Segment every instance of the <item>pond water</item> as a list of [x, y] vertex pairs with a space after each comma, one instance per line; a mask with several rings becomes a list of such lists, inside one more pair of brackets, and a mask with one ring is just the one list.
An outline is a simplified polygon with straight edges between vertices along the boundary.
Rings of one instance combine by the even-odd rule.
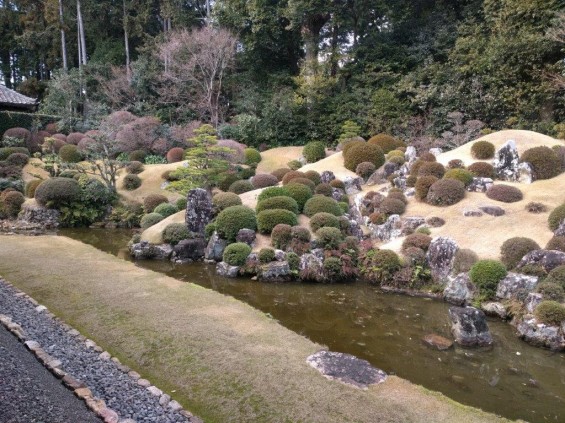
[[[513, 419], [519, 418], [532, 422], [565, 422], [565, 355], [530, 346], [517, 338], [509, 324], [493, 319], [488, 321], [495, 343], [491, 350], [473, 350], [456, 347], [442, 353], [423, 345], [421, 338], [433, 332], [451, 339], [447, 305], [441, 301], [384, 293], [374, 286], [363, 283], [340, 284], [262, 283], [245, 278], [233, 279], [218, 277], [212, 266], [199, 263], [180, 265], [158, 261], [138, 261], [138, 266], [166, 274], [179, 280], [188, 281], [239, 299], [268, 314], [288, 328], [336, 351], [349, 353], [367, 360], [377, 367], [435, 391], [439, 391], [459, 402], [477, 407]], [[68, 229], [60, 231], [61, 235], [80, 240], [129, 261], [126, 245], [131, 236], [131, 231], [116, 230]]]

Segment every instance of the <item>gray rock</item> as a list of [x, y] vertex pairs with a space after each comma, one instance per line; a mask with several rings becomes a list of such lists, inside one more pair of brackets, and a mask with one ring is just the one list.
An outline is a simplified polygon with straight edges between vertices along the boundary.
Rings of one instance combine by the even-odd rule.
[[408, 146], [405, 153], [405, 162], [411, 164], [416, 161], [417, 157], [417, 153], [416, 148], [412, 146]]
[[538, 265], [544, 268], [545, 271], [549, 273], [553, 269], [564, 264], [565, 264], [565, 253], [560, 251], [552, 250], [545, 250], [541, 249], [532, 251], [524, 256], [517, 266], [517, 270], [518, 270], [527, 265]]
[[189, 191], [187, 197], [186, 215], [185, 220], [189, 231], [200, 235], [204, 237], [205, 226], [212, 220], [213, 210], [211, 194], [206, 190], [201, 188], [197, 188]]
[[227, 263], [222, 261], [223, 262], [219, 262], [216, 266], [216, 273], [220, 276], [228, 277], [233, 278], [237, 277], [239, 272], [240, 267], [238, 266], [232, 266]]
[[360, 359], [352, 355], [336, 352], [324, 351], [320, 351], [307, 358], [307, 363], [329, 379], [336, 380], [346, 384], [354, 386], [361, 389], [367, 389], [368, 386], [381, 383], [385, 381], [387, 377], [385, 372], [372, 366], [368, 361]]
[[526, 309], [529, 314], [532, 314], [540, 303], [543, 301], [543, 295], [539, 293], [529, 293], [524, 302], [525, 309]]
[[431, 270], [433, 280], [440, 284], [444, 284], [448, 281], [448, 277], [451, 273], [453, 268], [453, 262], [455, 255], [459, 248], [456, 242], [450, 238], [446, 237], [436, 237], [431, 242], [426, 255], [427, 260]]
[[204, 256], [206, 260], [222, 261], [223, 257], [223, 253], [227, 245], [227, 240], [220, 238], [216, 231], [214, 232], [210, 239], [206, 248]]
[[557, 236], [565, 236], [565, 221], [562, 221], [558, 227], [554, 232], [554, 235]]
[[307, 253], [300, 256], [299, 270], [301, 279], [307, 281], [323, 281], [323, 255], [320, 259], [314, 252], [311, 253]]
[[343, 180], [345, 187], [345, 192], [347, 195], [351, 195], [359, 193], [362, 189], [361, 185], [365, 182], [362, 178], [358, 177], [351, 177], [347, 176]]
[[399, 215], [391, 215], [384, 224], [380, 225], [368, 224], [369, 228], [371, 231], [371, 238], [382, 241], [388, 241], [402, 236], [402, 228], [401, 219]]
[[142, 241], [142, 242], [131, 245], [130, 250], [130, 254], [137, 260], [145, 260], [154, 259], [165, 260], [169, 259], [173, 251], [172, 247], [168, 244], [155, 245], [150, 243], [146, 241]]
[[463, 211], [463, 216], [468, 217], [479, 217], [483, 216], [483, 212], [479, 210], [471, 208], [465, 208]]
[[275, 260], [278, 261], [282, 261], [286, 260], [286, 254], [283, 250], [277, 249], [275, 249]]
[[413, 233], [417, 228], [425, 224], [425, 218], [420, 216], [408, 216], [410, 217], [405, 217], [401, 219], [401, 235], [407, 235]]
[[544, 347], [558, 351], [565, 351], [565, 339], [562, 330], [557, 326], [549, 326], [538, 322], [532, 315], [526, 315], [523, 320], [518, 323], [516, 327], [520, 337], [525, 341], [532, 345], [539, 347]]
[[519, 155], [514, 140], [508, 140], [495, 154], [494, 164], [493, 165], [498, 179], [509, 181], [517, 181], [519, 173], [518, 167], [519, 163]]
[[324, 183], [330, 183], [331, 181], [336, 179], [334, 173], [331, 171], [324, 171], [320, 174], [321, 182]]
[[440, 148], [433, 148], [429, 149], [429, 152], [435, 156], [436, 157], [438, 157], [441, 153], [442, 155], [442, 149]]
[[173, 260], [182, 262], [195, 261], [199, 260], [203, 258], [205, 254], [205, 250], [207, 246], [205, 239], [201, 238], [196, 238], [192, 239], [188, 239], [180, 241], [174, 248]]
[[467, 187], [467, 191], [472, 192], [485, 192], [493, 185], [493, 181], [491, 178], [475, 177], [474, 177], [472, 183]]
[[411, 187], [413, 188], [407, 188], [404, 193], [405, 197], [411, 197], [415, 196], [415, 188]]
[[385, 183], [386, 182], [387, 182], [386, 176], [387, 177], [384, 167], [385, 166], [382, 166], [374, 172], [366, 181], [366, 185], [371, 186]]
[[518, 182], [526, 184], [530, 184], [535, 180], [534, 173], [533, 169], [530, 163], [525, 162], [518, 164], [517, 173], [517, 178]]
[[236, 241], [238, 242], [242, 242], [247, 244], [250, 246], [252, 245], [256, 238], [256, 234], [254, 230], [244, 228], [239, 230], [236, 236]]
[[476, 292], [476, 288], [471, 281], [468, 273], [461, 273], [455, 277], [449, 277], [445, 288], [443, 292], [443, 297], [445, 301], [455, 305], [462, 306], [469, 304], [471, 302], [475, 292]]
[[386, 178], [399, 170], [400, 166], [398, 163], [388, 162], [384, 164], [382, 168], [383, 168], [385, 177]]
[[502, 319], [506, 319], [508, 316], [506, 309], [501, 303], [497, 302], [488, 302], [483, 304], [482, 303], [481, 308], [485, 313], [487, 315], [497, 317]]
[[22, 205], [22, 210], [18, 216], [18, 220], [24, 221], [33, 224], [37, 224], [41, 225], [44, 229], [56, 229], [59, 225], [60, 216], [60, 212], [54, 209], [50, 209], [37, 205], [27, 205]]
[[485, 206], [482, 206], [478, 209], [489, 215], [497, 217], [501, 216], [505, 214], [505, 210], [498, 206], [489, 205]]
[[404, 190], [402, 191], [406, 190], [407, 186], [407, 178], [403, 176], [400, 176], [393, 179], [393, 183], [395, 187]]
[[339, 188], [332, 188], [332, 198], [337, 201], [341, 201], [341, 200], [345, 194], [345, 191]]
[[462, 346], [468, 347], [487, 346], [491, 346], [493, 342], [486, 320], [485, 314], [480, 310], [473, 307], [449, 307], [449, 313], [452, 323], [452, 332], [455, 338], [456, 342]]
[[533, 291], [536, 286], [538, 282], [538, 277], [534, 276], [530, 276], [522, 274], [509, 272], [507, 276], [500, 281], [497, 288], [496, 296], [501, 299], [509, 299], [515, 297], [517, 292], [525, 290], [529, 292]]
[[287, 261], [274, 261], [260, 266], [258, 274], [258, 279], [264, 281], [285, 281], [290, 280], [292, 275], [289, 265]]

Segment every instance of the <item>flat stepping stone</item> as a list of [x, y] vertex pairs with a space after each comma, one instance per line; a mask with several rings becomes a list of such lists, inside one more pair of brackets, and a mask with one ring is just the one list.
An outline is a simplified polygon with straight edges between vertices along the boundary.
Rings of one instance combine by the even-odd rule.
[[480, 210], [489, 215], [497, 217], [505, 214], [505, 210], [498, 206], [483, 206], [478, 208], [480, 209]]
[[422, 338], [423, 342], [427, 345], [431, 347], [441, 351], [449, 349], [453, 346], [453, 342], [446, 338], [436, 334], [428, 334]]
[[383, 371], [372, 366], [368, 361], [360, 359], [352, 355], [336, 352], [324, 351], [320, 351], [307, 358], [307, 363], [319, 371], [327, 378], [331, 380], [337, 380], [345, 384], [353, 386], [362, 389], [367, 389], [369, 385], [379, 384], [386, 380], [387, 374]]

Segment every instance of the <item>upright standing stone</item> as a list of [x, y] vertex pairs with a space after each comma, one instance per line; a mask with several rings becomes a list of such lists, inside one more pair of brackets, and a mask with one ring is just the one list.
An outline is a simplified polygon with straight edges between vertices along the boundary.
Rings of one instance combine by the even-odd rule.
[[444, 284], [448, 281], [448, 277], [453, 269], [453, 263], [455, 255], [459, 248], [456, 242], [450, 238], [446, 237], [437, 237], [431, 241], [426, 257], [431, 270], [433, 280], [438, 283]]
[[519, 157], [515, 142], [514, 140], [509, 140], [495, 153], [494, 167], [497, 177], [500, 179], [508, 181], [518, 181], [519, 175]]
[[186, 215], [185, 220], [189, 231], [204, 237], [205, 227], [212, 219], [213, 210], [212, 209], [212, 201], [210, 193], [206, 190], [201, 188], [197, 188], [189, 191], [187, 198]]
[[486, 319], [484, 312], [473, 307], [449, 307], [449, 313], [452, 323], [452, 332], [457, 343], [465, 347], [488, 346], [492, 345], [493, 341]]

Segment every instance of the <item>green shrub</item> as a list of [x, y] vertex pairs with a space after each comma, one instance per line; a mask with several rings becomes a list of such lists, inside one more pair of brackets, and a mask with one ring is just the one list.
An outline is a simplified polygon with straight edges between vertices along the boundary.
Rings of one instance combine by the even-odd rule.
[[71, 202], [79, 200], [81, 193], [80, 186], [76, 180], [67, 178], [50, 178], [45, 180], [36, 188], [35, 195], [36, 201], [41, 205], [53, 208], [57, 208], [62, 205], [71, 203]]
[[468, 167], [468, 170], [473, 173], [477, 177], [488, 178], [495, 179], [495, 172], [494, 168], [491, 164], [483, 162], [475, 162]]
[[565, 219], [565, 204], [562, 204], [554, 209], [550, 214], [548, 217], [548, 223], [549, 229], [553, 232], [554, 232], [558, 229], [560, 225]]
[[561, 159], [557, 153], [551, 148], [544, 146], [530, 148], [524, 152], [520, 158], [521, 162], [529, 162], [533, 169], [533, 175], [536, 180], [550, 179], [558, 175], [562, 172], [562, 164]]
[[140, 224], [141, 229], [146, 229], [158, 223], [162, 220], [164, 219], [164, 217], [157, 213], [154, 212], [146, 214], [141, 218]]
[[271, 245], [278, 249], [286, 250], [292, 239], [292, 227], [287, 224], [276, 224], [271, 233]]
[[216, 229], [219, 236], [230, 241], [234, 241], [239, 230], [244, 228], [253, 230], [257, 230], [257, 219], [254, 211], [251, 208], [241, 205], [229, 207], [220, 212], [216, 219]]
[[303, 173], [305, 177], [313, 182], [315, 186], [321, 183], [321, 178], [320, 174], [316, 171], [312, 170], [309, 170]]
[[218, 184], [218, 188], [219, 188], [223, 191], [228, 191], [231, 185], [235, 182], [241, 180], [241, 178], [238, 174], [234, 173], [226, 173], [223, 178], [222, 178]]
[[346, 214], [349, 213], [349, 209], [350, 207], [348, 202], [340, 201], [339, 203], [338, 201], [338, 206], [339, 206], [342, 212], [342, 214]]
[[559, 285], [565, 289], [565, 265], [561, 265], [551, 270], [547, 276], [545, 282], [550, 282], [555, 283]]
[[127, 190], [129, 191], [134, 190], [138, 188], [142, 185], [142, 181], [140, 177], [134, 174], [127, 174], [124, 178], [122, 183], [122, 187]]
[[484, 160], [493, 158], [495, 153], [495, 146], [491, 143], [487, 141], [477, 141], [472, 145], [471, 149], [471, 153], [474, 158], [480, 160]]
[[245, 164], [250, 166], [258, 164], [261, 160], [261, 155], [259, 151], [253, 148], [247, 148], [244, 150], [245, 160]]
[[322, 227], [316, 231], [316, 238], [320, 246], [325, 249], [328, 250], [336, 249], [343, 240], [343, 235], [338, 228], [330, 227]]
[[128, 154], [128, 161], [135, 161], [144, 162], [147, 155], [147, 152], [143, 150], [135, 150], [129, 153]]
[[342, 153], [344, 157], [351, 148], [357, 145], [365, 145], [366, 143], [365, 141], [359, 140], [354, 140], [342, 145]]
[[331, 227], [340, 228], [339, 219], [334, 215], [329, 213], [323, 212], [319, 212], [312, 216], [310, 220], [310, 227], [313, 232], [315, 232], [319, 229], [323, 227]]
[[145, 213], [149, 213], [153, 212], [155, 208], [159, 205], [163, 203], [167, 203], [168, 201], [167, 197], [161, 194], [150, 194], [146, 197], [145, 197], [143, 202]]
[[445, 168], [441, 163], [435, 162], [424, 162], [419, 166], [418, 173], [418, 177], [427, 176], [434, 176], [440, 179], [444, 176], [445, 172]]
[[0, 215], [5, 214], [9, 218], [16, 218], [22, 206], [25, 201], [25, 197], [21, 192], [17, 191], [5, 191], [0, 194]]
[[43, 181], [44, 180], [37, 179], [33, 179], [26, 184], [25, 189], [25, 193], [26, 197], [30, 198], [34, 198], [36, 189]]
[[315, 187], [315, 186], [314, 182], [307, 178], [297, 177], [299, 178], [294, 178], [290, 181], [294, 184], [301, 184], [306, 186], [312, 191], [314, 191]]
[[31, 155], [28, 149], [24, 147], [2, 147], [4, 148], [0, 148], [0, 161], [6, 160], [10, 155], [17, 153], [24, 154], [28, 156], [32, 156]]
[[561, 302], [565, 299], [565, 291], [563, 287], [553, 282], [548, 282], [544, 281], [536, 286], [536, 292], [542, 294], [544, 299]]
[[131, 161], [133, 162], [129, 162], [126, 168], [127, 173], [132, 174], [138, 174], [144, 171], [144, 167], [143, 163], [136, 161]]
[[520, 201], [523, 199], [523, 195], [521, 191], [517, 188], [512, 186], [506, 185], [493, 185], [487, 190], [486, 195], [489, 198], [493, 200], [507, 203], [511, 203]]
[[232, 266], [240, 266], [244, 265], [247, 258], [251, 252], [251, 248], [248, 244], [239, 242], [237, 243], [233, 243], [227, 246], [224, 251], [223, 256], [223, 261]]
[[163, 203], [159, 205], [154, 209], [154, 213], [158, 213], [160, 214], [164, 217], [168, 217], [178, 212], [178, 210], [176, 206], [172, 204], [168, 203]]
[[304, 185], [300, 184], [291, 183], [285, 187], [288, 193], [288, 195], [296, 201], [298, 205], [299, 211], [302, 211], [306, 203], [312, 196], [312, 190], [308, 187]]
[[381, 133], [374, 136], [369, 139], [367, 143], [370, 144], [376, 145], [381, 148], [381, 149], [385, 154], [395, 150], [400, 147], [406, 147], [405, 143], [389, 135]]
[[333, 187], [333, 188], [345, 190], [345, 186], [344, 182], [338, 179], [331, 180], [329, 184]]
[[289, 168], [280, 168], [275, 170], [272, 173], [270, 173], [278, 179], [278, 181], [282, 181], [283, 178], [286, 174], [287, 173], [291, 171], [291, 169]]
[[163, 231], [162, 236], [164, 242], [174, 245], [178, 244], [182, 240], [190, 238], [190, 233], [185, 223], [172, 223], [167, 225]]
[[502, 245], [500, 250], [501, 262], [505, 265], [508, 270], [514, 269], [523, 257], [531, 251], [540, 249], [540, 246], [532, 239], [524, 237], [514, 237], [505, 241]]
[[473, 173], [467, 170], [458, 168], [447, 170], [443, 177], [445, 179], [453, 179], [458, 180], [463, 183], [465, 187], [469, 186], [473, 181], [474, 176]]
[[176, 207], [177, 207], [178, 211], [185, 210], [186, 208], [187, 203], [187, 199], [186, 197], [182, 197], [178, 199], [177, 199], [175, 203]]
[[469, 274], [471, 280], [477, 287], [483, 299], [490, 299], [495, 296], [498, 284], [507, 274], [507, 270], [503, 263], [495, 260], [480, 260], [471, 267]]
[[317, 194], [324, 195], [324, 196], [331, 197], [333, 192], [333, 189], [331, 185], [326, 183], [321, 183], [316, 186], [314, 191], [316, 195]]
[[542, 279], [546, 278], [548, 274], [543, 266], [534, 264], [528, 264], [520, 268], [520, 273], [532, 276], [536, 276], [541, 279]]
[[270, 234], [275, 226], [282, 223], [287, 224], [291, 226], [297, 225], [297, 216], [292, 212], [288, 210], [280, 209], [268, 209], [260, 212], [257, 216], [257, 224], [259, 232], [266, 234]]
[[275, 257], [275, 253], [274, 249], [270, 248], [263, 248], [259, 251], [258, 255], [259, 261], [264, 264], [274, 261]]
[[303, 166], [301, 162], [298, 160], [292, 160], [288, 162], [287, 165], [291, 170], [295, 171], [299, 169]]
[[256, 174], [256, 175], [252, 177], [251, 182], [253, 186], [255, 189], [264, 188], [272, 186], [277, 185], [279, 181], [276, 176], [270, 174], [266, 174], [265, 173], [261, 174]]
[[29, 160], [29, 156], [25, 154], [21, 153], [12, 153], [7, 157], [6, 162], [9, 165], [21, 167], [23, 168], [28, 162]]
[[216, 224], [215, 222], [211, 222], [205, 226], [205, 231], [204, 229], [206, 239], [209, 240], [216, 230]]
[[379, 212], [384, 214], [388, 216], [396, 214], [400, 215], [404, 213], [406, 208], [406, 204], [402, 201], [398, 199], [394, 198], [390, 198], [386, 197], [381, 203], [379, 207]]
[[240, 194], [251, 191], [255, 189], [251, 182], [250, 182], [246, 180], [237, 180], [231, 184], [228, 191], [236, 194]]
[[258, 196], [257, 198], [258, 202], [262, 201], [268, 198], [276, 197], [281, 196], [290, 196], [289, 191], [285, 188], [287, 187], [269, 187], [265, 189], [263, 189], [263, 190]]
[[359, 164], [363, 162], [370, 162], [377, 168], [381, 167], [384, 164], [385, 160], [383, 151], [377, 146], [373, 144], [364, 143], [360, 144], [355, 144], [344, 153], [344, 166], [349, 170], [354, 172]]
[[78, 150], [77, 146], [70, 144], [66, 144], [61, 147], [58, 153], [61, 161], [68, 163], [79, 163], [82, 159], [82, 154]]
[[254, 176], [255, 176], [256, 172], [256, 168], [254, 167], [246, 167], [248, 168], [243, 167], [238, 170], [238, 174], [241, 179], [249, 179]]
[[565, 252], [565, 236], [553, 236], [547, 244], [545, 248], [545, 249], [550, 250], [555, 250]]
[[402, 157], [400, 157], [394, 156], [387, 160], [389, 163], [393, 163], [398, 165], [400, 166], [404, 164], [405, 163], [405, 159]]
[[243, 204], [242, 203], [242, 199], [236, 194], [231, 192], [221, 192], [213, 196], [212, 201], [213, 206], [217, 213], [229, 207]]
[[402, 244], [402, 251], [406, 251], [409, 248], [418, 248], [424, 251], [427, 251], [432, 240], [430, 236], [424, 234], [418, 233], [409, 234], [405, 239]]
[[465, 187], [463, 183], [458, 180], [452, 179], [440, 179], [430, 186], [428, 193], [425, 200], [430, 204], [438, 206], [447, 206], [455, 204], [460, 201], [465, 197]]
[[370, 177], [376, 170], [376, 168], [374, 164], [370, 162], [360, 162], [362, 163], [358, 164], [355, 170], [355, 173], [364, 179], [366, 179]]
[[415, 187], [418, 177], [414, 175], [409, 175], [406, 179], [406, 186], [409, 187]]
[[341, 259], [337, 257], [331, 256], [325, 258], [323, 262], [323, 270], [325, 275], [325, 279], [331, 282], [339, 281], [344, 278], [342, 264]]
[[336, 216], [341, 216], [342, 212], [337, 202], [332, 198], [326, 197], [322, 195], [315, 195], [306, 202], [304, 206], [304, 214], [311, 217], [320, 212], [325, 212], [330, 213]]
[[298, 178], [306, 178], [307, 180], [305, 173], [296, 170], [292, 170], [292, 171], [286, 173], [283, 178], [282, 181], [283, 185], [286, 185], [290, 183], [293, 179]]
[[286, 259], [289, 265], [289, 267], [292, 272], [295, 272], [299, 270], [300, 261], [300, 257], [294, 252], [290, 252], [286, 254]]
[[534, 314], [537, 320], [541, 322], [549, 325], [558, 326], [565, 320], [565, 306], [555, 301], [542, 301], [536, 308], [534, 311]]
[[274, 209], [281, 209], [288, 210], [295, 214], [298, 214], [298, 206], [297, 202], [293, 198], [285, 196], [279, 196], [277, 197], [272, 197], [262, 201], [258, 202], [256, 208], [256, 212], [259, 213], [265, 210]]
[[325, 153], [325, 147], [323, 143], [319, 141], [311, 141], [306, 144], [303, 149], [302, 154], [308, 163], [313, 163], [325, 158], [326, 154]]
[[310, 231], [306, 228], [299, 226], [293, 226], [291, 230], [291, 234], [293, 239], [303, 242], [309, 242], [311, 239], [311, 235]]
[[434, 176], [424, 176], [418, 178], [415, 185], [415, 197], [421, 201], [425, 200], [428, 194], [429, 190], [432, 185], [438, 181], [438, 178]]
[[364, 266], [361, 269], [362, 273], [371, 281], [373, 282], [385, 284], [391, 281], [394, 275], [401, 267], [401, 263], [400, 258], [394, 251], [386, 249], [371, 249], [366, 253], [366, 257], [363, 261]]

